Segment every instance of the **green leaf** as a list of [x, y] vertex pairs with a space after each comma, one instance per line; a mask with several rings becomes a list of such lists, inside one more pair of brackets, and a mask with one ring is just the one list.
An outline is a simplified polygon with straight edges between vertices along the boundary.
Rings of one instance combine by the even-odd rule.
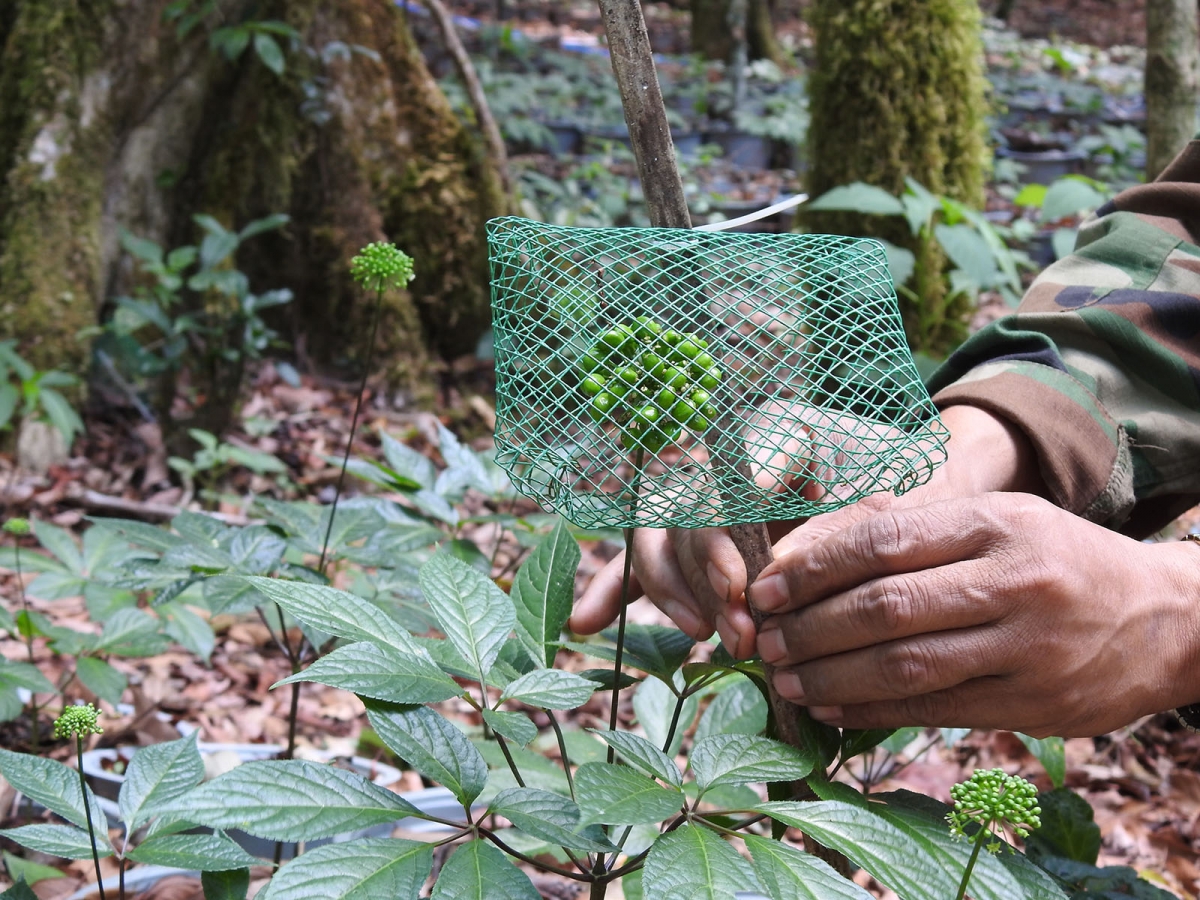
[[121, 816], [131, 833], [147, 820], [144, 809], [173, 800], [201, 782], [204, 776], [204, 765], [197, 747], [198, 731], [183, 739], [142, 747], [134, 755], [121, 786], [118, 800]]
[[56, 868], [20, 858], [4, 850], [3, 857], [5, 867], [12, 879], [18, 882], [22, 880], [31, 885], [41, 881], [63, 877], [64, 873]]
[[[626, 629], [623, 664], [642, 670], [664, 681], [670, 681], [675, 672], [683, 665], [696, 641], [677, 629], [664, 626], [629, 624]], [[616, 643], [616, 629], [608, 629], [602, 634]], [[615, 659], [615, 651], [611, 657], [604, 657]]]
[[897, 729], [879, 743], [887, 751], [894, 754], [902, 753], [910, 744], [924, 733], [924, 729], [916, 726]]
[[[0, 836], [7, 838], [31, 849], [56, 856], [71, 859], [91, 859], [93, 850], [88, 830], [68, 825], [36, 824], [12, 829], [0, 830]], [[108, 845], [107, 839], [97, 832], [99, 856], [106, 857], [112, 855], [112, 850]]]
[[586, 763], [578, 768], [575, 777], [576, 798], [584, 823], [598, 823], [610, 825], [630, 825], [648, 822], [659, 822], [679, 812], [684, 802], [683, 792], [673, 787], [663, 787], [651, 778], [624, 766], [601, 763]]
[[39, 900], [38, 895], [34, 893], [25, 880], [18, 878], [18, 881], [0, 895], [0, 900]]
[[516, 635], [538, 665], [552, 666], [559, 641], [572, 607], [574, 596], [574, 579], [581, 557], [579, 546], [568, 530], [565, 521], [560, 519], [553, 530], [538, 545], [516, 573], [510, 594], [516, 611]]
[[113, 532], [128, 542], [141, 547], [163, 552], [185, 543], [184, 539], [161, 527], [149, 525], [140, 521], [114, 518], [93, 520], [93, 524], [89, 532], [97, 530]]
[[1066, 768], [1065, 755], [1065, 747], [1063, 738], [1054, 736], [1042, 739], [1038, 739], [1017, 732], [1016, 735], [1035, 757], [1042, 764], [1054, 787], [1059, 789], [1064, 784]]
[[777, 841], [745, 833], [742, 838], [752, 855], [755, 869], [765, 888], [765, 893], [773, 900], [871, 900], [871, 895], [857, 885], [841, 876], [830, 866], [818, 858]]
[[[636, 690], [632, 701], [635, 714], [649, 740], [664, 750], [671, 757], [679, 752], [683, 735], [689, 728], [698, 708], [698, 699], [694, 694], [682, 702], [681, 710], [672, 733], [671, 725], [679, 702], [676, 693], [657, 677], [647, 677]], [[677, 674], [677, 687], [682, 687], [682, 676]], [[669, 747], [667, 741], [669, 733], [671, 738]]]
[[988, 244], [972, 226], [964, 224], [952, 225], [937, 224], [934, 229], [936, 238], [952, 263], [959, 269], [979, 288], [986, 289], [995, 286], [999, 281], [999, 271], [994, 254]]
[[644, 892], [642, 880], [642, 870], [640, 868], [622, 877], [620, 884], [625, 900], [644, 900]]
[[1056, 228], [1053, 233], [1051, 239], [1052, 246], [1056, 259], [1062, 259], [1070, 255], [1074, 251], [1078, 237], [1078, 228]]
[[520, 677], [508, 685], [501, 696], [501, 701], [514, 700], [532, 706], [558, 710], [574, 709], [586, 703], [599, 688], [599, 684], [569, 672], [553, 669], [539, 669]]
[[449, 789], [465, 807], [469, 806], [485, 787], [487, 780], [487, 767], [479, 752], [458, 729], [432, 710], [423, 706], [399, 707], [369, 700], [366, 704], [369, 723], [384, 743], [425, 777]]
[[249, 868], [216, 872], [201, 872], [201, 878], [204, 900], [246, 900], [249, 889], [250, 875]]
[[4, 606], [0, 606], [0, 631], [8, 632], [11, 636], [16, 636], [17, 632], [17, 628], [16, 621]]
[[1048, 186], [1041, 184], [1029, 184], [1023, 186], [1012, 201], [1015, 206], [1032, 207], [1042, 207], [1048, 193]]
[[271, 35], [260, 32], [254, 35], [254, 48], [260, 60], [273, 72], [277, 75], [282, 75], [285, 68], [284, 55], [277, 41]]
[[339, 647], [304, 670], [276, 683], [273, 688], [296, 682], [315, 682], [350, 691], [360, 695], [401, 704], [431, 703], [462, 695], [463, 689], [425, 656], [406, 654], [385, 645], [362, 641]]
[[695, 741], [717, 734], [742, 734], [757, 735], [762, 733], [766, 728], [768, 710], [766, 701], [757, 685], [747, 677], [740, 674], [729, 679], [728, 684], [714, 698], [701, 716], [695, 734]]
[[528, 716], [520, 712], [500, 711], [485, 709], [482, 714], [483, 719], [492, 729], [503, 737], [515, 742], [523, 748], [537, 737], [538, 729]]
[[1106, 202], [1106, 196], [1085, 181], [1068, 176], [1057, 180], [1047, 189], [1042, 205], [1041, 220], [1045, 223], [1051, 223], [1069, 216], [1074, 216], [1082, 212], [1094, 210]]
[[180, 797], [144, 811], [147, 816], [168, 816], [219, 829], [239, 829], [255, 836], [278, 841], [312, 840], [420, 814], [410, 803], [353, 772], [304, 760], [268, 760], [247, 762]]
[[0, 429], [6, 428], [11, 421], [20, 397], [17, 386], [10, 382], [0, 383]]
[[432, 869], [432, 845], [420, 842], [385, 838], [368, 838], [345, 843], [332, 844], [312, 849], [283, 867], [256, 898], [256, 900], [311, 900], [316, 897], [326, 900], [416, 900]]
[[243, 242], [249, 238], [268, 231], [275, 230], [287, 224], [290, 220], [290, 215], [278, 213], [252, 221], [239, 231], [239, 240]]
[[436, 554], [420, 569], [419, 580], [423, 592], [443, 631], [454, 647], [472, 666], [480, 681], [484, 682], [504, 643], [512, 632], [515, 622], [515, 614], [512, 602], [487, 576], [446, 554]]
[[528, 834], [545, 840], [552, 844], [585, 852], [612, 852], [617, 849], [600, 828], [580, 829], [581, 812], [577, 804], [567, 798], [555, 793], [526, 787], [517, 787], [504, 790], [492, 800], [488, 812], [504, 816], [516, 827]]
[[647, 895], [665, 900], [728, 900], [739, 892], [761, 890], [762, 885], [750, 863], [725, 841], [709, 829], [690, 824], [685, 825], [659, 838], [651, 848], [646, 858], [643, 874], [643, 890]]
[[105, 661], [92, 657], [79, 657], [76, 666], [76, 675], [85, 686], [100, 698], [115, 706], [120, 702], [127, 683], [127, 677]]
[[401, 488], [408, 490], [433, 489], [437, 476], [436, 470], [431, 460], [421, 453], [381, 431], [380, 436], [384, 455], [391, 470], [391, 474]]
[[431, 895], [431, 900], [541, 900], [541, 896], [524, 873], [514, 866], [501, 851], [481, 839], [474, 839], [455, 851], [440, 873]]
[[1101, 844], [1101, 831], [1094, 821], [1094, 813], [1088, 801], [1066, 787], [1039, 794], [1038, 803], [1042, 810], [1041, 817], [1042, 825], [1026, 839], [1026, 853], [1035, 863], [1047, 857], [1060, 857], [1090, 865], [1096, 865]]
[[940, 730], [944, 744], [948, 749], [952, 748], [963, 738], [970, 733], [971, 729], [965, 728], [941, 728]]
[[116, 611], [105, 623], [95, 649], [119, 656], [147, 657], [163, 652], [169, 647], [170, 640], [160, 632], [161, 621], [156, 617], [137, 608], [124, 608]]
[[261, 864], [258, 859], [250, 855], [231, 839], [223, 835], [213, 834], [168, 834], [149, 837], [126, 854], [129, 859], [146, 864], [204, 871], [224, 871], [241, 869]]
[[440, 474], [435, 485], [435, 491], [442, 496], [457, 496], [467, 487], [473, 488], [486, 496], [491, 496], [494, 492], [492, 481], [479, 455], [461, 443], [455, 435], [439, 423], [438, 427], [439, 439], [439, 449], [448, 468]]
[[907, 835], [890, 822], [866, 808], [836, 800], [809, 802], [780, 801], [761, 804], [758, 809], [777, 821], [796, 827], [822, 844], [842, 853], [856, 865], [864, 869], [878, 881], [908, 900], [939, 900], [956, 895], [959, 878], [950, 877]]
[[[84, 799], [77, 771], [56, 761], [0, 749], [0, 774], [18, 791], [80, 828], [87, 828], [87, 816], [84, 809]], [[107, 834], [107, 818], [89, 787], [87, 800], [97, 834]]]
[[383, 642], [400, 651], [417, 656], [427, 655], [408, 633], [380, 608], [353, 594], [324, 586], [259, 577], [251, 577], [244, 580], [265, 597], [277, 603], [298, 621], [328, 634], [354, 641]]
[[615, 732], [592, 729], [593, 733], [613, 747], [624, 761], [634, 768], [648, 775], [660, 779], [677, 788], [682, 788], [682, 776], [677, 765], [657, 746], [641, 736], [627, 732]]
[[57, 693], [57, 688], [44, 675], [37, 667], [29, 663], [11, 662], [0, 656], [0, 689], [11, 687], [21, 687], [36, 693]]
[[65, 446], [69, 450], [73, 443], [75, 436], [84, 430], [84, 423], [78, 414], [58, 391], [43, 386], [39, 393], [39, 401], [51, 423], [63, 436]]
[[166, 619], [165, 632], [183, 647], [207, 663], [215, 645], [215, 636], [207, 620], [193, 611], [182, 603], [171, 602], [158, 607], [158, 613]]
[[904, 203], [883, 189], [860, 182], [856, 182], [851, 184], [834, 188], [807, 204], [805, 209], [815, 211], [825, 210], [834, 211], [847, 211], [865, 214], [886, 215], [903, 215], [905, 211]]
[[815, 761], [791, 746], [763, 737], [733, 734], [723, 734], [709, 737], [697, 742], [691, 752], [691, 766], [701, 792], [709, 787], [721, 784], [747, 784], [751, 783], [793, 781], [803, 778], [812, 771]]
[[916, 264], [916, 257], [913, 252], [886, 241], [881, 241], [884, 245], [889, 268], [893, 283], [897, 286], [903, 286], [909, 279], [915, 270]]
[[79, 575], [85, 574], [82, 554], [70, 532], [41, 520], [35, 519], [31, 521], [32, 529], [42, 546], [53, 554], [72, 574]]

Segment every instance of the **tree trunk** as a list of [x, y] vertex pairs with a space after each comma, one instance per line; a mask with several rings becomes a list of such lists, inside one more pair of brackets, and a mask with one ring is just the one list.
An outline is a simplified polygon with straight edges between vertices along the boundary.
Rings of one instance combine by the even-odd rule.
[[[811, 123], [809, 131], [809, 192], [815, 197], [836, 186], [862, 181], [899, 195], [905, 191], [905, 179], [911, 177], [932, 191], [979, 207], [982, 203], [986, 160], [984, 83], [978, 6], [974, 0], [818, 0], [809, 13], [816, 40], [814, 68], [809, 80]], [[914, 250], [940, 271], [942, 265], [912, 239], [907, 224], [901, 219], [828, 213], [807, 217], [814, 230], [880, 237]], [[965, 302], [951, 304], [943, 329], [921, 338], [922, 349], [938, 352], [962, 339], [970, 311]], [[919, 302], [937, 310], [946, 295], [942, 279], [931, 279], [935, 296], [919, 297]], [[901, 308], [911, 340], [916, 337], [917, 309], [902, 299]]]
[[1147, 48], [1144, 88], [1146, 104], [1147, 148], [1146, 178], [1152, 181], [1196, 133], [1197, 80], [1200, 61], [1196, 0], [1146, 0], [1146, 30]]
[[[489, 321], [484, 220], [505, 208], [499, 179], [457, 120], [426, 68], [400, 11], [388, 0], [255, 0], [219, 0], [220, 11], [182, 38], [164, 16], [168, 0], [10, 0], [0, 6], [0, 292], [4, 300], [0, 337], [13, 337], [35, 365], [85, 372], [89, 347], [77, 334], [104, 319], [113, 298], [129, 291], [138, 276], [119, 244], [119, 227], [169, 248], [199, 241], [192, 214], [206, 212], [230, 228], [278, 211], [293, 217], [287, 229], [250, 240], [237, 259], [255, 291], [289, 286], [296, 297], [278, 322], [316, 363], [352, 361], [363, 353], [371, 306], [348, 278], [349, 259], [371, 240], [392, 240], [415, 258], [417, 275], [409, 292], [389, 295], [376, 356], [393, 375], [412, 381], [423, 371], [430, 353], [456, 354], [469, 351]], [[212, 30], [242, 22], [252, 15], [254, 21], [281, 20], [301, 36], [292, 46], [281, 36], [287, 69], [277, 76], [248, 47], [234, 62], [209, 47]]]
[[[691, 0], [691, 26], [690, 47], [692, 52], [713, 60], [729, 62], [733, 51], [732, 37], [728, 20], [730, 0]], [[749, 56], [750, 60], [769, 59], [779, 64], [785, 63], [785, 55], [775, 38], [769, 0], [748, 0], [748, 10], [746, 26]]]

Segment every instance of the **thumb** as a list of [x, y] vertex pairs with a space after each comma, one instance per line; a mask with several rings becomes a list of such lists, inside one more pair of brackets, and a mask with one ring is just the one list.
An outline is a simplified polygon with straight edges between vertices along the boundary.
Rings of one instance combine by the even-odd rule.
[[[578, 601], [568, 622], [568, 627], [577, 634], [596, 634], [614, 621], [620, 612], [621, 594], [625, 556], [623, 550], [596, 574]], [[628, 600], [633, 600], [642, 596], [642, 589], [635, 574], [631, 571]]]

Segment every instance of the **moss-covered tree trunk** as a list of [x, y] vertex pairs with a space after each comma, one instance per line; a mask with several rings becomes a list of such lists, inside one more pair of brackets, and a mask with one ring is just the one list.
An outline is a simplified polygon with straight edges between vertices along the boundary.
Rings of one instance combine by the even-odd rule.
[[[817, 0], [809, 12], [816, 39], [814, 67], [810, 77], [809, 192], [815, 197], [838, 185], [862, 181], [899, 195], [905, 190], [905, 179], [911, 177], [932, 191], [977, 206], [982, 203], [986, 164], [984, 83], [979, 10], [975, 0]], [[915, 243], [902, 219], [826, 213], [809, 217], [813, 229], [881, 237], [914, 250], [921, 265], [941, 271], [941, 255]], [[968, 309], [963, 301], [947, 304], [943, 279], [925, 278], [920, 304], [944, 305], [945, 327], [920, 339], [921, 348], [937, 352], [963, 336]], [[917, 317], [913, 302], [900, 304], [912, 340]]]
[[1195, 134], [1197, 122], [1197, 90], [1200, 59], [1196, 0], [1146, 0], [1146, 27], [1147, 49], [1145, 79], [1147, 142], [1146, 178], [1152, 181]]
[[[193, 213], [209, 213], [231, 228], [276, 211], [293, 217], [285, 231], [253, 239], [237, 260], [256, 290], [288, 286], [297, 295], [282, 323], [307, 358], [323, 364], [355, 359], [363, 352], [370, 307], [346, 276], [349, 258], [369, 240], [391, 239], [416, 258], [418, 276], [409, 294], [391, 297], [380, 331], [381, 364], [400, 377], [415, 378], [433, 353], [455, 354], [470, 350], [487, 323], [485, 220], [505, 206], [496, 175], [455, 117], [427, 70], [402, 15], [390, 0], [218, 0], [219, 10], [182, 38], [164, 17], [168, 0], [6, 0], [0, 7], [0, 337], [16, 338], [33, 363], [84, 372], [89, 348], [76, 335], [104, 318], [114, 297], [129, 290], [136, 274], [119, 244], [120, 227], [169, 247], [198, 241]], [[250, 47], [232, 62], [210, 47], [211, 31], [250, 19], [286, 21], [300, 36], [295, 42], [280, 37], [287, 69], [271, 72]]]

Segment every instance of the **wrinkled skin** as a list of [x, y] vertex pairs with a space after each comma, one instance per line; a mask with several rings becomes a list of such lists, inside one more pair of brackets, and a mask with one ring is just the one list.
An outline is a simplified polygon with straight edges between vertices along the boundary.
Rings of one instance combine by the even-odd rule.
[[[742, 658], [758, 652], [777, 667], [776, 688], [787, 698], [807, 706], [814, 717], [842, 727], [866, 728], [920, 725], [1003, 728], [1032, 734], [1092, 735], [1114, 730], [1144, 715], [1200, 700], [1200, 549], [1189, 544], [1143, 544], [1072, 515], [1036, 495], [1044, 492], [1031, 447], [1010, 424], [972, 407], [951, 407], [943, 416], [951, 432], [948, 461], [928, 483], [900, 497], [881, 495], [774, 533], [776, 558], [749, 591], [768, 618], [757, 635], [746, 602], [746, 571], [727, 533], [722, 529], [639, 531], [634, 541], [635, 595], [642, 592], [692, 637], [704, 640], [716, 630], [731, 653]], [[608, 625], [617, 612], [622, 560], [620, 556], [598, 574], [577, 605], [570, 627], [587, 634]]]

